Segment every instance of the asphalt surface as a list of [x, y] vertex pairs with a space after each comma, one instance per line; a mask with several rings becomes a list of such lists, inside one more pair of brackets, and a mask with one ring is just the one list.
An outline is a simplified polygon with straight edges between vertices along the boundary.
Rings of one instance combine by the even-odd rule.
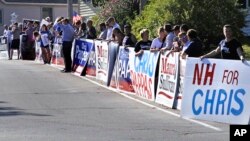
[[[145, 101], [139, 102], [133, 99], [141, 100], [133, 95], [131, 99], [81, 78], [68, 73], [61, 73], [59, 69], [47, 65], [36, 63], [32, 61], [12, 60], [0, 60], [0, 141], [202, 141], [229, 141], [229, 125], [221, 123], [202, 121], [195, 122], [178, 117], [179, 111], [166, 108], [156, 104]], [[154, 105], [152, 106], [146, 106], [143, 102]]]

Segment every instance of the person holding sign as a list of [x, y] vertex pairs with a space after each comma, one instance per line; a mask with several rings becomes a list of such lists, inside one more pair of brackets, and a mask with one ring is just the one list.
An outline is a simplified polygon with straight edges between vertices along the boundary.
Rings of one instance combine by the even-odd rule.
[[220, 54], [220, 55], [222, 59], [226, 59], [241, 60], [243, 63], [245, 60], [244, 53], [242, 46], [242, 45], [233, 35], [233, 27], [231, 25], [227, 24], [223, 26], [223, 33], [225, 37], [226, 38], [221, 41], [216, 49], [200, 57], [201, 59], [206, 58], [214, 57], [215, 56]]

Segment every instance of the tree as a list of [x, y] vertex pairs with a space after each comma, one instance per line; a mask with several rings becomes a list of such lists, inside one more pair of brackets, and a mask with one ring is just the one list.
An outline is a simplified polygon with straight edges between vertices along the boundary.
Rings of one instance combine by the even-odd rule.
[[139, 5], [139, 1], [137, 0], [107, 0], [109, 1], [104, 0], [102, 0], [106, 2], [102, 5], [102, 9], [101, 10], [94, 18], [95, 23], [98, 24], [98, 23], [106, 21], [110, 16], [115, 17], [117, 21], [118, 22], [122, 25], [126, 23], [130, 23], [134, 18], [137, 13], [138, 15]]
[[211, 41], [215, 38], [217, 39], [223, 35], [222, 28], [224, 24], [230, 24], [234, 26], [236, 31], [237, 35], [242, 35], [241, 29], [245, 24], [245, 15], [243, 11], [237, 8], [237, 0], [151, 0], [149, 4], [145, 8], [141, 15], [138, 15], [133, 22], [133, 27], [134, 33], [138, 33], [141, 28], [148, 28], [151, 32], [151, 36], [156, 36], [156, 30], [159, 26], [163, 26], [165, 23], [180, 24], [184, 23], [197, 30], [201, 38], [207, 39]]

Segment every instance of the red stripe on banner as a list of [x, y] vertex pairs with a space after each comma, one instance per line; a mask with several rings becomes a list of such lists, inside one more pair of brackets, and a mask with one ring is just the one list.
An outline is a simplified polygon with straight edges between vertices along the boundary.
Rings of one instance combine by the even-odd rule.
[[160, 92], [157, 94], [162, 95], [168, 98], [169, 99], [173, 99], [173, 97], [163, 92]]
[[96, 76], [96, 69], [95, 69], [88, 67], [87, 67], [86, 71], [86, 75], [92, 76]]
[[131, 82], [131, 84], [125, 81], [119, 81], [119, 89], [129, 92], [135, 92], [133, 87], [132, 84]]
[[182, 96], [177, 96], [177, 99], [182, 99]]

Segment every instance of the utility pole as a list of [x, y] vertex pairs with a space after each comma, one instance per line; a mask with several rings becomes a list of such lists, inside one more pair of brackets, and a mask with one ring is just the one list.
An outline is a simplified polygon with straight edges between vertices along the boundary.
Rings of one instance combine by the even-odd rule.
[[72, 16], [73, 18], [73, 4], [72, 0], [67, 0], [68, 13], [68, 17], [71, 24], [72, 22], [72, 18], [73, 20]]

